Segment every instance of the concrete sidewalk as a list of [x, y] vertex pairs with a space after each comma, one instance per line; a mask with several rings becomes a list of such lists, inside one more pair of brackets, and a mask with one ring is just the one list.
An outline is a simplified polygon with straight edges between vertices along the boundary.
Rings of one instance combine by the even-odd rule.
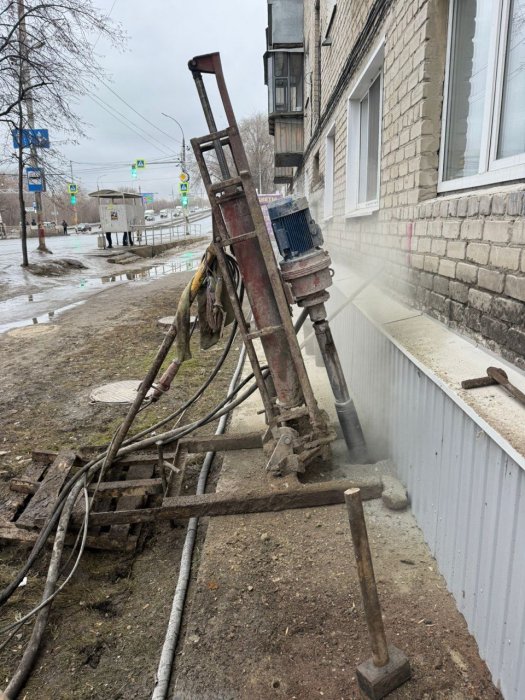
[[[179, 700], [253, 700], [271, 698], [360, 698], [355, 677], [355, 666], [371, 656], [363, 613], [345, 506], [332, 506], [264, 514], [210, 518], [196, 578], [188, 605], [185, 635], [174, 666], [175, 683], [172, 698]], [[480, 660], [475, 643], [446, 588], [411, 513], [389, 511], [379, 499], [365, 504], [370, 540], [388, 639], [406, 653], [413, 667], [413, 679], [392, 694], [392, 698], [434, 699], [499, 698], [484, 663]], [[239, 492], [268, 485], [262, 452], [246, 451], [226, 454], [216, 491]], [[242, 432], [264, 427], [256, 395], [235, 413], [229, 432]], [[332, 398], [324, 370], [311, 356], [306, 361], [319, 403], [335, 421]], [[340, 459], [338, 465], [320, 464], [307, 479], [320, 480], [341, 477], [348, 471]]]

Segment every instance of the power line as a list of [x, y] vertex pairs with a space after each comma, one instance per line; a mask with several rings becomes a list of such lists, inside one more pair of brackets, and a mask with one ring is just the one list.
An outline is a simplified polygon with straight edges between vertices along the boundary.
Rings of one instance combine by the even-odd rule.
[[137, 110], [131, 105], [123, 98], [112, 88], [104, 81], [100, 78], [100, 82], [122, 102], [130, 109], [145, 121], [156, 129], [161, 133], [179, 144], [181, 144], [180, 140], [172, 136], [160, 128], [155, 124], [145, 117]]
[[[87, 96], [93, 101], [101, 108], [108, 113], [111, 117], [125, 126], [138, 136], [149, 143], [155, 148], [164, 153], [168, 153], [163, 148], [159, 148], [149, 137], [150, 136], [145, 136], [137, 131], [134, 127], [129, 125], [110, 111], [110, 110], [115, 108], [104, 106], [95, 95], [88, 94]], [[129, 119], [126, 121], [130, 121]], [[130, 122], [132, 124], [134, 123]]]

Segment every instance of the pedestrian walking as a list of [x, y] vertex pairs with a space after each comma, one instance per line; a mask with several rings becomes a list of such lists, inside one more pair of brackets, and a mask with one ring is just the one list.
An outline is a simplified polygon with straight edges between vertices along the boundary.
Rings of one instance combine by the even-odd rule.
[[68, 225], [66, 221], [64, 219], [62, 222], [63, 231], [64, 235], [68, 235]]

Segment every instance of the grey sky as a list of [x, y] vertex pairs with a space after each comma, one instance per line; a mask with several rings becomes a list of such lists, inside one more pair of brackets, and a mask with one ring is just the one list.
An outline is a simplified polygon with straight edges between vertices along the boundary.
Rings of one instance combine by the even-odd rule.
[[[79, 103], [79, 112], [89, 124], [87, 131], [90, 139], [77, 146], [64, 146], [62, 150], [74, 163], [75, 176], [85, 191], [111, 186], [123, 188], [131, 184], [129, 164], [135, 159], [143, 157], [148, 160], [180, 154], [181, 131], [176, 124], [162, 116], [161, 111], [170, 114], [182, 124], [188, 144], [190, 138], [207, 132], [196, 90], [186, 62], [195, 55], [220, 50], [226, 79], [237, 120], [266, 109], [266, 89], [264, 85], [262, 56], [265, 50], [266, 0], [198, 0], [183, 2], [175, 0], [150, 0], [140, 3], [127, 0], [94, 0], [99, 7], [108, 13], [113, 5], [111, 17], [121, 23], [130, 38], [122, 53], [100, 40], [96, 47], [101, 62], [112, 76], [111, 87], [129, 104], [164, 131], [173, 136], [171, 140], [142, 119], [105, 87], [100, 88], [94, 98], [86, 97]], [[150, 166], [140, 173], [138, 183], [142, 190], [167, 196], [177, 180], [178, 168], [174, 165]], [[97, 97], [115, 109], [147, 133], [150, 143], [117, 120], [123, 116], [111, 116], [96, 102]], [[119, 161], [127, 164], [117, 167], [108, 164]]]

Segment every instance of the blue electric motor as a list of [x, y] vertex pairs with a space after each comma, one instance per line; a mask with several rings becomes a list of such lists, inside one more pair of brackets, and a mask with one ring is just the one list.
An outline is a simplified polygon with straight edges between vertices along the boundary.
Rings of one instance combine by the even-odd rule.
[[322, 246], [323, 238], [320, 228], [313, 219], [310, 213], [307, 199], [303, 197], [295, 199], [290, 196], [268, 205], [268, 211], [279, 250], [284, 260], [291, 260], [307, 254]]

